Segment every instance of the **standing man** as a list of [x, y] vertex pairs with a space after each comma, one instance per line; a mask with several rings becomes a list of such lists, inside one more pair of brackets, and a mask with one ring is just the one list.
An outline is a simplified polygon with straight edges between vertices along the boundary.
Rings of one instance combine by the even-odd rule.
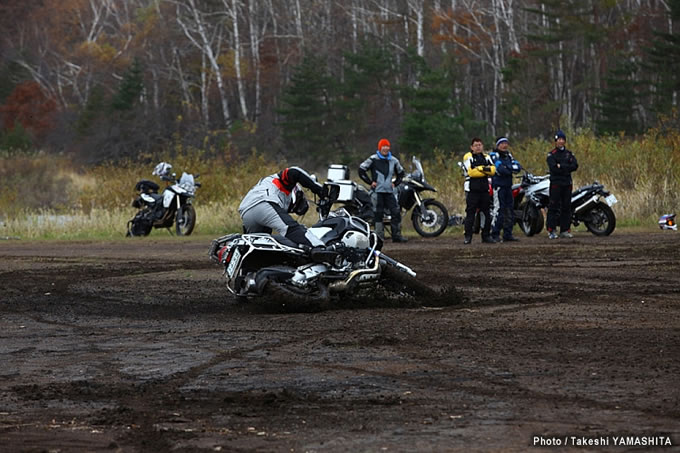
[[464, 188], [466, 195], [466, 217], [464, 223], [464, 244], [471, 244], [473, 227], [477, 210], [484, 216], [484, 224], [482, 227], [482, 242], [487, 243], [495, 243], [496, 241], [491, 237], [490, 232], [491, 221], [490, 214], [490, 209], [489, 178], [494, 175], [496, 169], [490, 157], [483, 153], [483, 141], [476, 137], [472, 139], [470, 149], [472, 150], [466, 154], [463, 159], [463, 163], [466, 175], [465, 178]]
[[566, 136], [563, 131], [558, 130], [554, 137], [556, 147], [547, 155], [547, 161], [550, 175], [549, 204], [547, 218], [547, 228], [550, 239], [557, 239], [558, 236], [555, 230], [559, 218], [560, 228], [559, 238], [572, 238], [573, 236], [570, 232], [570, 227], [572, 214], [571, 209], [572, 178], [571, 173], [578, 169], [578, 163], [572, 152], [565, 147], [566, 141]]
[[[361, 164], [358, 171], [360, 178], [374, 189], [377, 196], [374, 217], [376, 234], [384, 241], [384, 230], [383, 219], [385, 207], [391, 215], [392, 242], [407, 242], [406, 238], [401, 235], [401, 214], [395, 193], [395, 188], [403, 179], [405, 172], [399, 161], [390, 152], [390, 142], [383, 138], [378, 143], [378, 150]], [[391, 181], [396, 178], [394, 182]]]
[[492, 180], [493, 193], [492, 232], [492, 236], [496, 242], [500, 241], [500, 232], [503, 228], [503, 234], [502, 241], [506, 242], [519, 240], [513, 236], [512, 231], [514, 224], [514, 215], [512, 191], [513, 174], [519, 173], [521, 167], [508, 150], [509, 146], [509, 140], [505, 137], [499, 137], [496, 142], [496, 148], [491, 154], [496, 170]]

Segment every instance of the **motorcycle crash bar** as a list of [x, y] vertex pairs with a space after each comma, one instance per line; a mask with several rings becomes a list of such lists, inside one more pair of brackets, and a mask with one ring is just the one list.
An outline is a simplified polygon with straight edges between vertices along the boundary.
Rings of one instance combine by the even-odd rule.
[[376, 258], [373, 268], [359, 269], [354, 271], [349, 274], [346, 280], [331, 283], [329, 286], [329, 290], [339, 292], [344, 291], [348, 289], [352, 281], [357, 277], [364, 274], [368, 274], [377, 272], [379, 268], [379, 259]]

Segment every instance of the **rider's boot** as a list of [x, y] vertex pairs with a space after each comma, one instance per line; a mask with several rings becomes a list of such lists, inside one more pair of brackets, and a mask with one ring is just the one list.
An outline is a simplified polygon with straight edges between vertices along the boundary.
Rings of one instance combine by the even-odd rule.
[[378, 237], [382, 240], [384, 241], [384, 224], [381, 222], [376, 222], [375, 225], [375, 232]]
[[401, 222], [393, 222], [392, 225], [392, 241], [397, 243], [401, 243], [406, 242], [409, 240], [401, 235]]

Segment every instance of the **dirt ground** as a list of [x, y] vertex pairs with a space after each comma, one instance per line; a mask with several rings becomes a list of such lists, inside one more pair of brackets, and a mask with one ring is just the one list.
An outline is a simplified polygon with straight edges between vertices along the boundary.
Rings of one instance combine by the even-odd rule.
[[[210, 238], [151, 238], [106, 242], [0, 242], [0, 450], [9, 452], [326, 451], [539, 451], [551, 442], [563, 452], [606, 441], [612, 451], [648, 451], [651, 442], [665, 452], [680, 450], [680, 261], [677, 256], [680, 233], [670, 231], [639, 233], [618, 231], [604, 239], [580, 231], [573, 240], [550, 241], [543, 235], [516, 243], [464, 245], [457, 235], [386, 246], [385, 252], [417, 270], [419, 278], [435, 287], [457, 287], [466, 298], [444, 306], [386, 304], [380, 300], [309, 313], [289, 311], [284, 304], [238, 303], [226, 290], [219, 268], [207, 259]], [[627, 446], [614, 446], [619, 436], [625, 436]]]

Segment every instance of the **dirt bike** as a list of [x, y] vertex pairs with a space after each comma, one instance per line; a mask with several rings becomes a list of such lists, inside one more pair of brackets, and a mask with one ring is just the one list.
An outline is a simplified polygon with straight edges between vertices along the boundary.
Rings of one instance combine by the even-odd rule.
[[177, 180], [176, 174], [168, 172], [172, 166], [164, 162], [156, 166], [153, 173], [168, 183], [167, 187], [159, 194], [160, 187], [155, 182], [144, 179], [137, 182], [134, 189], [140, 194], [132, 201], [132, 206], [139, 210], [133, 219], [127, 222], [127, 236], [147, 236], [153, 228], [171, 228], [174, 224], [177, 235], [187, 236], [192, 233], [196, 222], [196, 213], [192, 203], [197, 188], [202, 186], [196, 179], [199, 175], [185, 173]]
[[[413, 171], [407, 174], [398, 186], [396, 195], [398, 204], [403, 213], [413, 208], [411, 219], [414, 229], [423, 237], [438, 237], [448, 227], [449, 217], [448, 211], [442, 203], [432, 198], [423, 198], [422, 192], [428, 191], [437, 192], [435, 188], [426, 182], [422, 165], [419, 159], [413, 156], [412, 161]], [[349, 171], [346, 166], [338, 165], [330, 165], [327, 179], [341, 185], [341, 192], [338, 202], [352, 215], [357, 216], [372, 224], [374, 220], [374, 192], [361, 185], [349, 180]], [[383, 222], [388, 229], [391, 220], [389, 215], [385, 215]]]
[[[582, 222], [591, 233], [597, 236], [608, 236], [614, 231], [616, 224], [616, 217], [611, 207], [618, 201], [614, 195], [604, 189], [604, 185], [596, 181], [591, 184], [583, 186], [572, 192], [571, 199], [572, 223], [576, 227]], [[532, 236], [541, 232], [544, 225], [543, 209], [549, 206], [549, 193], [550, 183], [549, 176], [535, 176], [525, 171], [520, 184], [513, 186], [514, 207], [516, 220], [525, 235]]]
[[320, 303], [352, 295], [362, 290], [374, 288], [379, 285], [390, 287], [396, 282], [402, 292], [406, 290], [414, 296], [431, 296], [436, 293], [415, 279], [416, 272], [381, 252], [382, 242], [365, 221], [348, 213], [345, 209], [330, 210], [340, 191], [339, 185], [325, 183], [317, 207], [320, 221], [309, 230], [323, 242], [325, 246], [311, 247], [298, 244], [280, 235], [262, 233], [225, 235], [212, 241], [209, 253], [211, 259], [223, 267], [228, 290], [239, 298], [274, 297], [281, 301], [309, 303]]

